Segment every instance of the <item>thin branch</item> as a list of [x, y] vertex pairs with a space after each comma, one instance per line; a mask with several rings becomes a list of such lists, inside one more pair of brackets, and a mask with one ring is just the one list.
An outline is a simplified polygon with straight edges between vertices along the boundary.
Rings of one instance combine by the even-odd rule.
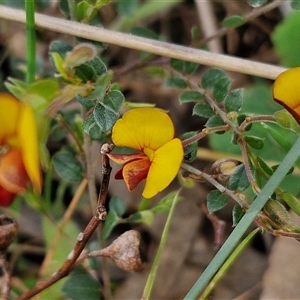
[[[213, 5], [213, 1], [202, 1], [196, 0], [195, 3], [196, 8], [199, 22], [201, 24], [201, 28], [203, 32], [205, 37], [207, 38], [213, 35], [218, 31], [216, 18]], [[210, 39], [210, 41], [206, 43], [211, 52], [216, 53], [221, 53], [223, 52], [221, 40], [222, 39], [217, 38], [215, 39]]]
[[187, 176], [193, 179], [200, 181], [205, 180], [214, 186], [222, 193], [228, 196], [238, 203], [241, 207], [247, 209], [250, 205], [243, 199], [239, 197], [241, 195], [236, 192], [228, 189], [222, 185], [217, 181], [210, 175], [199, 170], [191, 166], [184, 163], [180, 166], [188, 172]]
[[[276, 0], [274, 1], [269, 3], [264, 6], [254, 9], [249, 13], [244, 16], [245, 23], [251, 21], [259, 16], [264, 14], [276, 8], [285, 2], [287, 2], [287, 0]], [[197, 47], [205, 45], [209, 42], [217, 38], [219, 38], [227, 34], [233, 28], [223, 27], [217, 31], [212, 35], [205, 38], [198, 43], [197, 42]]]
[[20, 296], [17, 300], [26, 300], [31, 298], [39, 293], [48, 287], [52, 285], [69, 274], [76, 265], [76, 262], [85, 247], [91, 236], [101, 222], [105, 220], [107, 213], [106, 214], [105, 204], [107, 195], [111, 169], [108, 156], [106, 154], [112, 150], [112, 145], [104, 144], [101, 149], [102, 157], [102, 172], [103, 174], [101, 187], [99, 195], [98, 204], [97, 208], [94, 215], [84, 230], [84, 231], [79, 234], [77, 238], [77, 242], [60, 269], [49, 278], [44, 281], [40, 282], [32, 289]]
[[[119, 32], [117, 32], [94, 26], [87, 25], [36, 13], [35, 16], [36, 26], [40, 28], [84, 38], [95, 41], [103, 42], [140, 51], [144, 51], [165, 57], [169, 57], [197, 63], [213, 67], [217, 67], [232, 71], [270, 79], [275, 79], [281, 73], [286, 70], [285, 68], [230, 56], [219, 54], [211, 53], [207, 51], [177, 45], [141, 37]], [[0, 18], [21, 23], [25, 23], [25, 13], [21, 10], [0, 5]]]

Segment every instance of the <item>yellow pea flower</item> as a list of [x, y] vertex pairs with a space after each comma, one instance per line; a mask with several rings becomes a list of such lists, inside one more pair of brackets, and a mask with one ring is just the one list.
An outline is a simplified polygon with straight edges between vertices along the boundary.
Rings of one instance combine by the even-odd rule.
[[171, 118], [164, 112], [155, 108], [136, 108], [125, 113], [122, 118], [117, 121], [112, 130], [112, 140], [115, 145], [121, 147], [127, 147], [137, 150], [137, 154], [108, 154], [109, 158], [117, 163], [124, 164], [122, 168], [116, 173], [115, 179], [124, 179], [128, 189], [132, 191], [143, 179], [147, 180], [142, 194], [144, 198], [151, 198], [168, 186], [175, 177], [180, 167], [184, 155], [182, 143], [179, 138], [174, 138], [174, 128]]
[[281, 73], [276, 79], [273, 86], [273, 96], [274, 100], [283, 106], [292, 114], [300, 125], [300, 86], [299, 82], [300, 74], [300, 67], [296, 67], [298, 68], [293, 68]]
[[34, 114], [31, 107], [19, 101], [11, 95], [6, 93], [0, 93], [0, 205], [5, 206], [9, 205], [17, 194], [25, 191], [29, 182], [31, 182], [35, 191], [40, 193], [42, 184], [39, 164], [38, 141], [37, 131]]

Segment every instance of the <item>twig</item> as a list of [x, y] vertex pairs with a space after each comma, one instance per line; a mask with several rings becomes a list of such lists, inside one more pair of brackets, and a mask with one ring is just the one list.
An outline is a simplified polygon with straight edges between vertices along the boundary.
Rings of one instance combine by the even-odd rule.
[[231, 128], [230, 127], [229, 125], [224, 125], [220, 126], [216, 126], [211, 128], [205, 128], [201, 131], [197, 132], [196, 135], [193, 136], [189, 138], [182, 140], [182, 144], [184, 148], [185, 147], [205, 137], [209, 134], [222, 131], [227, 131]]
[[104, 144], [101, 149], [102, 156], [102, 172], [103, 174], [101, 187], [99, 195], [97, 208], [94, 215], [84, 230], [84, 231], [79, 234], [77, 238], [77, 242], [60, 269], [54, 274], [49, 278], [44, 281], [38, 283], [33, 289], [28, 291], [18, 298], [18, 300], [25, 300], [29, 299], [69, 274], [76, 265], [76, 261], [85, 247], [91, 236], [101, 222], [105, 220], [106, 216], [106, 212], [105, 205], [107, 195], [110, 176], [111, 170], [109, 159], [106, 154], [112, 150], [112, 145]]
[[0, 272], [0, 298], [4, 300], [8, 300], [9, 299], [11, 279], [6, 253], [8, 247], [9, 247], [16, 237], [18, 232], [18, 227], [15, 221], [11, 218], [5, 215], [0, 215]]
[[[249, 13], [244, 16], [245, 22], [245, 23], [250, 21], [261, 15], [262, 15], [276, 8], [287, 1], [285, 0], [276, 0], [274, 1], [269, 3], [264, 6], [254, 9]], [[228, 33], [233, 28], [222, 27], [224, 28], [219, 29], [216, 33], [210, 36], [205, 38], [198, 43], [197, 42], [197, 46], [201, 46], [204, 45], [213, 40], [221, 37]]]
[[[207, 38], [214, 35], [217, 31], [218, 30], [217, 26], [217, 22], [215, 16], [213, 8], [213, 1], [203, 1], [195, 0], [195, 4], [197, 11], [199, 21], [201, 25], [201, 28], [203, 32], [205, 37]], [[209, 48], [211, 52], [218, 53], [223, 53], [222, 44], [220, 39], [211, 39], [207, 42], [208, 48]]]
[[[52, 17], [36, 13], [35, 16], [36, 26], [42, 28], [91, 40], [102, 42], [136, 50], [143, 51], [166, 57], [170, 57], [193, 62], [213, 67], [217, 67], [232, 71], [270, 79], [275, 79], [281, 73], [286, 70], [285, 68], [230, 56], [212, 53], [201, 50], [172, 44], [119, 32], [112, 31], [106, 29], [70, 21]], [[0, 5], [0, 18], [21, 23], [25, 23], [25, 13], [21, 10]]]
[[245, 131], [245, 130], [250, 123], [255, 122], [275, 122], [275, 120], [274, 116], [270, 115], [262, 115], [260, 116], [247, 116], [244, 121], [243, 121], [239, 127], [239, 128], [241, 131]]
[[215, 248], [218, 249], [221, 247], [224, 242], [224, 238], [225, 238], [224, 234], [226, 223], [222, 220], [220, 220], [216, 214], [209, 212], [206, 204], [202, 202], [201, 207], [201, 208], [204, 213], [211, 223], [212, 223], [214, 231], [214, 240]]
[[245, 199], [240, 198], [238, 193], [234, 191], [228, 189], [222, 185], [208, 174], [205, 173], [191, 166], [184, 163], [180, 166], [184, 169], [188, 171], [188, 172], [187, 176], [191, 178], [200, 181], [205, 180], [214, 186], [222, 193], [223, 193], [231, 198], [239, 204], [243, 209], [247, 209], [250, 205], [248, 203], [243, 200]]

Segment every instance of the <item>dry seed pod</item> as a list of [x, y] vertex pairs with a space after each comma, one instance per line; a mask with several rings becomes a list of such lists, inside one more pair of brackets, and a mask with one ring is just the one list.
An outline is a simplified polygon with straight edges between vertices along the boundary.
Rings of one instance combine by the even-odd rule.
[[111, 258], [118, 267], [124, 270], [129, 271], [136, 272], [142, 270], [142, 261], [140, 255], [140, 240], [141, 238], [140, 233], [134, 230], [129, 230], [124, 233], [115, 240], [114, 240], [112, 244], [104, 249], [100, 250], [101, 255]]
[[16, 223], [13, 219], [9, 217], [4, 215], [0, 215], [0, 251], [6, 250], [7, 247], [12, 243], [16, 236], [18, 231], [18, 228]]
[[214, 176], [219, 182], [226, 183], [229, 181], [229, 178], [234, 171], [237, 166], [241, 164], [241, 162], [235, 159], [231, 158], [222, 158], [213, 163], [212, 168], [211, 166], [211, 171]]

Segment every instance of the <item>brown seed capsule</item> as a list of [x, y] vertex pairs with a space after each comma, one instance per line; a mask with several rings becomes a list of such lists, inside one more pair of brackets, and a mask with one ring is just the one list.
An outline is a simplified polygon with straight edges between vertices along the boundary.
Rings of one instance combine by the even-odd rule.
[[226, 183], [228, 182], [229, 178], [234, 171], [236, 167], [242, 163], [242, 162], [232, 158], [222, 158], [213, 163], [211, 170], [212, 173], [216, 178], [219, 182]]
[[100, 250], [101, 255], [111, 258], [118, 267], [124, 270], [129, 271], [136, 272], [142, 270], [142, 261], [140, 255], [140, 240], [141, 238], [140, 233], [134, 230], [129, 230], [124, 233], [115, 240], [114, 240], [112, 244], [106, 248]]

